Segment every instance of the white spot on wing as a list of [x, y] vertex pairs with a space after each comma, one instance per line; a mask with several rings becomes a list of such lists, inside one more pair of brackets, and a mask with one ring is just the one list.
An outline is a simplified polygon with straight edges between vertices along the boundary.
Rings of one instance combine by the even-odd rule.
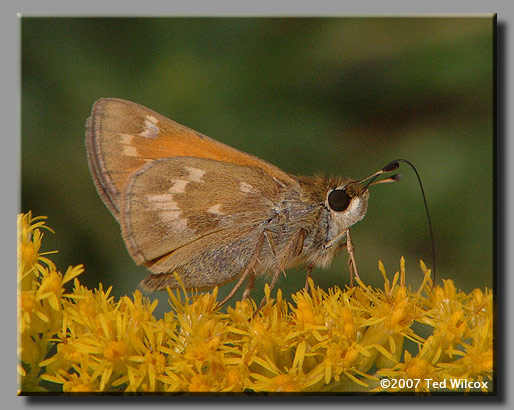
[[181, 218], [173, 220], [171, 218], [167, 220], [166, 221], [163, 217], [164, 220], [170, 228], [172, 230], [179, 232], [187, 230], [190, 231], [187, 227], [187, 218]]
[[223, 204], [219, 203], [217, 204], [216, 204], [207, 209], [207, 212], [218, 215], [226, 215], [220, 209], [222, 205]]
[[182, 217], [184, 212], [180, 208], [177, 203], [173, 201], [173, 194], [154, 194], [152, 195], [148, 195], [148, 199], [151, 203], [151, 207], [157, 214], [160, 220], [166, 224], [172, 231], [182, 231], [187, 229], [187, 218]]
[[154, 138], [158, 137], [159, 129], [156, 124], [158, 123], [158, 122], [157, 118], [151, 115], [147, 115], [144, 124], [145, 130], [139, 134], [139, 135], [146, 138]]
[[134, 135], [122, 133], [119, 134], [121, 138], [121, 143], [125, 145], [131, 145], [134, 137]]
[[132, 145], [132, 141], [134, 137], [134, 135], [122, 133], [119, 134], [120, 140], [120, 142], [123, 146], [123, 154], [126, 156], [138, 156], [138, 152], [135, 146]]
[[148, 195], [148, 199], [153, 203], [161, 204], [165, 202], [173, 202], [173, 195], [171, 194], [150, 194], [152, 195]]
[[240, 190], [245, 193], [256, 193], [258, 192], [252, 185], [245, 182], [240, 182]]
[[206, 171], [201, 169], [190, 167], [185, 167], [185, 168], [189, 173], [188, 179], [195, 182], [202, 182], [202, 179]]
[[173, 194], [154, 194], [152, 195], [148, 195], [148, 199], [150, 202], [153, 209], [159, 212], [170, 211], [176, 211], [181, 212], [180, 208], [177, 202], [173, 201]]
[[130, 146], [128, 145], [123, 147], [123, 154], [126, 156], [138, 156], [138, 154], [137, 150], [134, 146]]
[[160, 210], [158, 213], [159, 217], [164, 221], [167, 222], [175, 220], [186, 219], [184, 218], [180, 218], [181, 214], [182, 216], [182, 211], [178, 210]]
[[147, 119], [155, 124], [159, 123], [158, 122], [158, 120], [155, 116], [151, 115], [146, 115], [146, 119]]
[[187, 185], [190, 181], [184, 180], [172, 180], [171, 183], [172, 184], [168, 191], [171, 193], [184, 193]]

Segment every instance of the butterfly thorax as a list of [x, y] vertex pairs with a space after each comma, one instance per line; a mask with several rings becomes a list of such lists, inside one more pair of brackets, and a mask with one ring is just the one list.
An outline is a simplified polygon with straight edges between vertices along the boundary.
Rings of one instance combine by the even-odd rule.
[[[282, 268], [292, 267], [301, 264], [313, 264], [319, 267], [327, 267], [341, 248], [344, 238], [341, 233], [364, 217], [366, 211], [368, 195], [367, 191], [363, 193], [358, 185], [352, 186], [350, 206], [346, 212], [334, 212], [327, 203], [327, 196], [332, 190], [350, 185], [354, 180], [338, 177], [302, 177], [298, 178], [299, 188], [283, 190], [273, 210], [273, 216], [265, 223], [266, 239], [260, 259], [263, 263], [262, 269], [272, 268], [273, 263], [278, 261]], [[337, 243], [332, 243], [335, 237]]]

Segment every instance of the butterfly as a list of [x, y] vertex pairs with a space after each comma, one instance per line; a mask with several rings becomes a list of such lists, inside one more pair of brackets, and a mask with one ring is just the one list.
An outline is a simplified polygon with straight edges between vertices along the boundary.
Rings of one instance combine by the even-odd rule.
[[231, 147], [175, 122], [141, 105], [121, 99], [105, 98], [95, 102], [86, 129], [86, 145], [89, 168], [99, 195], [120, 225], [123, 239], [130, 255], [138, 265], [144, 265], [151, 273], [140, 283], [144, 289], [151, 291], [178, 287], [208, 289], [233, 281], [239, 280], [222, 304], [247, 280], [243, 297], [248, 297], [256, 275], [272, 275], [271, 288], [275, 285], [280, 273], [293, 266], [306, 265], [308, 278], [313, 267], [327, 267], [345, 244], [350, 252], [350, 269], [357, 274], [349, 228], [364, 217], [367, 209], [370, 185], [399, 180], [398, 174], [374, 183], [378, 175], [395, 170], [399, 167], [398, 159], [360, 182], [347, 177], [294, 176], [259, 158]]

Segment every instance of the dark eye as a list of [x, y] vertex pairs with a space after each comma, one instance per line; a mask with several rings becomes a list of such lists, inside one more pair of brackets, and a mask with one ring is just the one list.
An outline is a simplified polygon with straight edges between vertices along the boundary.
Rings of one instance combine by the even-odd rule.
[[328, 199], [328, 203], [331, 209], [337, 212], [345, 211], [350, 203], [350, 198], [344, 190], [334, 190], [329, 194]]

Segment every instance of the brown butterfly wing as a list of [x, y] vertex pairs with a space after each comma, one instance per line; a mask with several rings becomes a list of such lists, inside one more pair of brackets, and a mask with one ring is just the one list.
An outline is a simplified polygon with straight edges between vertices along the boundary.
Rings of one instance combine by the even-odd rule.
[[[153, 272], [142, 281], [141, 286], [148, 291], [162, 290], [167, 287], [176, 288], [183, 286], [187, 289], [196, 288], [202, 290], [222, 285], [235, 279], [243, 273], [250, 261], [263, 228], [250, 227], [246, 226], [242, 228], [234, 227], [232, 229], [215, 232], [197, 239], [160, 258], [145, 264], [148, 269]], [[180, 277], [180, 283], [175, 276], [175, 272]]]
[[[240, 272], [239, 266], [250, 257], [257, 237], [274, 215], [278, 203], [284, 192], [285, 185], [259, 168], [238, 165], [209, 159], [189, 157], [176, 157], [151, 161], [133, 174], [129, 180], [123, 197], [122, 218], [122, 233], [129, 252], [137, 264], [143, 264], [155, 274], [177, 270], [185, 275], [190, 286], [207, 286], [208, 280], [219, 283], [229, 280]], [[198, 281], [193, 283], [195, 277]]]
[[260, 168], [279, 180], [294, 183], [290, 176], [276, 167], [254, 156], [245, 153], [212, 139], [173, 121], [141, 105], [120, 99], [108, 98], [98, 100], [93, 107], [91, 116], [87, 121], [86, 143], [89, 166], [98, 191], [102, 199], [120, 223], [121, 197], [128, 179], [132, 174], [148, 162], [161, 158], [185, 156], [212, 159], [229, 163]]

